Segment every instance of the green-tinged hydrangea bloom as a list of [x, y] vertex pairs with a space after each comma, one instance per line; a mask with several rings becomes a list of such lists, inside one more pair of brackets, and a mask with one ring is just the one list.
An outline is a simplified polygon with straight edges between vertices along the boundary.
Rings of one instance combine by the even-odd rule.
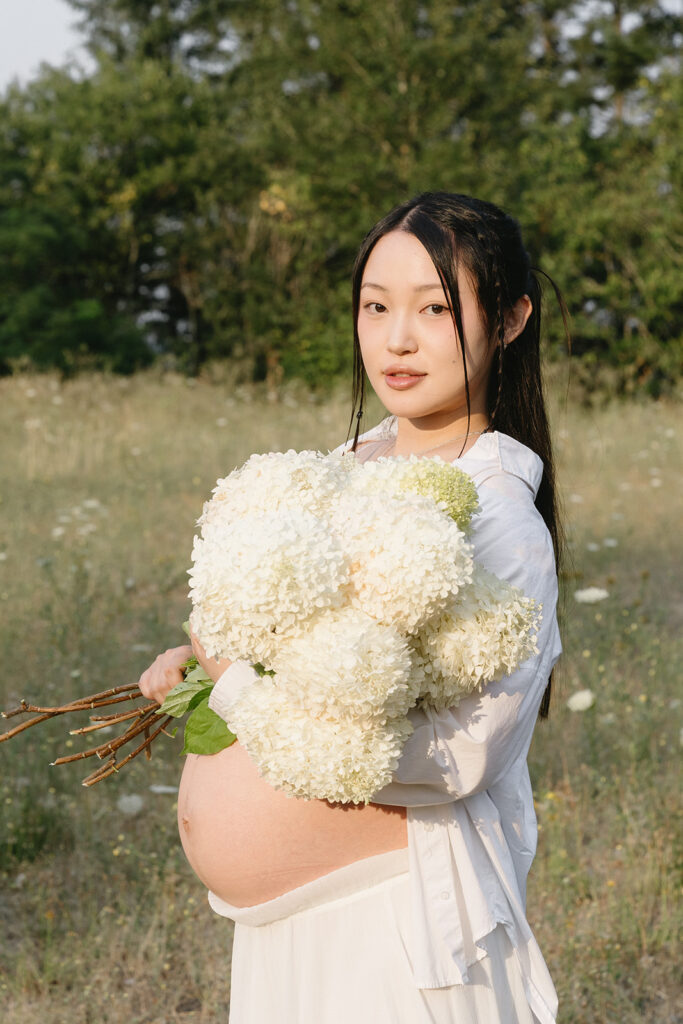
[[457, 467], [438, 459], [430, 460], [419, 459], [411, 464], [401, 477], [398, 485], [400, 490], [409, 491], [430, 497], [444, 505], [449, 515], [463, 532], [469, 527], [472, 517], [479, 508], [476, 487], [471, 477]]

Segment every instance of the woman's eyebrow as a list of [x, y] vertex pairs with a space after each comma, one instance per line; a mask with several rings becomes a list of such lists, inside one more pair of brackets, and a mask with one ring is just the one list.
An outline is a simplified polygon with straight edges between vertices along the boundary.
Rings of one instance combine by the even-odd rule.
[[[437, 289], [443, 291], [442, 283], [428, 283], [415, 286], [412, 291], [419, 292]], [[384, 292], [388, 292], [390, 289], [377, 283], [369, 282], [365, 282], [361, 287], [361, 289], [369, 287], [375, 288]]]

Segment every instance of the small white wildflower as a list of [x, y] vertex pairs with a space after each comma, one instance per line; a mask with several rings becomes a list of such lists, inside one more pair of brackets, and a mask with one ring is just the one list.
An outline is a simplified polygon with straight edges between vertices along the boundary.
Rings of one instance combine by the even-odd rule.
[[603, 546], [610, 548], [616, 548], [618, 545], [618, 541], [616, 538], [608, 537], [603, 539]]
[[155, 794], [163, 795], [166, 794], [170, 795], [178, 793], [178, 787], [176, 786], [159, 784], [153, 784], [149, 786], [149, 791]]
[[227, 426], [228, 422], [228, 420], [224, 417], [218, 417], [215, 421], [216, 425], [221, 428]]
[[65, 528], [62, 526], [57, 526], [52, 529], [51, 534], [52, 539], [58, 539], [62, 537], [65, 532]]
[[6, 551], [1, 551], [0, 554], [0, 562], [6, 561], [8, 557], [8, 555]]
[[82, 673], [80, 669], [76, 668], [77, 669], [72, 669], [70, 672], [70, 677], [75, 679], [80, 677]]
[[658, 477], [652, 477], [650, 481], [650, 486], [654, 488], [658, 488], [662, 486], [662, 479]]
[[575, 600], [580, 603], [594, 603], [606, 599], [609, 595], [607, 590], [597, 587], [591, 587], [579, 590], [574, 593]]
[[54, 395], [52, 398], [52, 404], [56, 405], [57, 406], [63, 404], [63, 399], [61, 395]]
[[594, 542], [588, 542], [586, 545], [586, 549], [591, 552], [596, 552], [600, 550], [600, 545]]
[[37, 390], [33, 388], [28, 388], [25, 392], [25, 396], [28, 398], [32, 398], [36, 397], [37, 394]]
[[119, 797], [117, 801], [117, 808], [120, 813], [129, 816], [135, 816], [144, 808], [144, 800], [139, 794], [124, 794]]
[[85, 509], [94, 510], [100, 508], [101, 504], [99, 500], [95, 498], [88, 499], [84, 499], [81, 506]]
[[142, 449], [136, 446], [135, 446], [130, 449], [130, 453], [133, 457], [137, 457], [141, 455], [142, 453]]
[[571, 695], [566, 703], [570, 711], [575, 712], [582, 712], [592, 707], [595, 702], [595, 694], [589, 689], [583, 689]]

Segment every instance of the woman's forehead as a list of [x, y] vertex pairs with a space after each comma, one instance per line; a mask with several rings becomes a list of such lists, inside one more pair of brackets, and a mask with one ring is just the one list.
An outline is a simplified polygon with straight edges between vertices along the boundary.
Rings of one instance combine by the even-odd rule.
[[[394, 230], [382, 236], [373, 247], [368, 256], [363, 272], [361, 288], [374, 287], [381, 291], [399, 287], [428, 295], [430, 290], [444, 293], [438, 270], [425, 246], [414, 234], [403, 230]], [[456, 256], [454, 262], [457, 269], [457, 281], [458, 289], [468, 289], [470, 283], [468, 274]]]

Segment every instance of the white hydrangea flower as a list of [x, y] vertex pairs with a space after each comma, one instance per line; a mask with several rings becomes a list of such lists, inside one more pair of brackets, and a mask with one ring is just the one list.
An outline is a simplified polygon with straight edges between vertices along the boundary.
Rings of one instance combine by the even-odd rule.
[[380, 622], [393, 625], [403, 632], [412, 633], [442, 611], [450, 597], [471, 580], [473, 563], [471, 546], [455, 522], [437, 508], [432, 500], [409, 492], [400, 496], [343, 493], [332, 515], [332, 522], [342, 540], [351, 565], [351, 603]]
[[195, 537], [192, 568], [189, 573], [193, 610], [191, 616], [192, 626], [209, 656], [269, 664], [281, 635], [287, 635], [319, 609], [341, 605], [349, 578], [348, 561], [336, 537], [326, 523], [307, 512], [288, 509], [234, 521], [228, 531], [210, 529], [206, 537]]
[[322, 611], [302, 627], [297, 635], [281, 643], [268, 667], [274, 670], [279, 686], [287, 693], [291, 703], [310, 710], [312, 714], [341, 712], [362, 715], [374, 714], [384, 719], [406, 714], [415, 701], [424, 675], [413, 667], [408, 641], [395, 627], [379, 623], [362, 611], [352, 607]]
[[363, 464], [342, 454], [293, 451], [252, 456], [243, 467], [219, 482], [200, 519], [201, 535], [195, 539], [191, 578], [192, 624], [208, 655], [261, 664], [274, 673], [249, 682], [229, 703], [227, 721], [270, 784], [298, 797], [364, 802], [390, 781], [411, 726], [406, 712], [420, 699], [439, 708], [451, 706], [465, 694], [512, 671], [534, 650], [540, 610], [515, 588], [474, 566], [471, 547], [462, 530], [476, 509], [476, 488], [467, 475], [439, 459], [395, 459]]
[[595, 702], [595, 694], [589, 689], [583, 689], [572, 694], [568, 699], [566, 703], [570, 711], [575, 712], [581, 712], [589, 709]]
[[412, 455], [408, 457], [380, 458], [371, 462], [358, 464], [360, 470], [352, 474], [347, 491], [361, 494], [388, 494], [396, 496], [409, 492], [428, 497], [434, 501], [435, 505], [452, 518], [463, 531], [467, 529], [471, 519], [479, 510], [477, 490], [472, 478], [462, 470], [438, 457], [428, 458]]
[[541, 609], [517, 588], [475, 565], [472, 585], [460, 592], [441, 618], [428, 624], [414, 641], [416, 653], [422, 660], [425, 673], [423, 700], [440, 710], [456, 705], [463, 696], [515, 670], [527, 657], [538, 651], [536, 639]]
[[213, 523], [228, 524], [236, 519], [258, 514], [274, 513], [287, 509], [307, 511], [317, 516], [322, 515], [331, 507], [353, 471], [353, 460], [342, 457], [340, 453], [325, 455], [316, 451], [297, 452], [291, 449], [283, 453], [254, 454], [242, 466], [218, 481], [213, 491], [213, 497], [205, 504], [198, 524], [203, 527], [203, 535]]
[[383, 725], [373, 716], [332, 717], [315, 714], [294, 706], [273, 678], [266, 676], [241, 691], [231, 706], [227, 720], [229, 728], [237, 735], [263, 778], [272, 786], [296, 797], [344, 802], [367, 803], [372, 795], [389, 783], [396, 768], [405, 741], [413, 730], [408, 718], [391, 719]]

